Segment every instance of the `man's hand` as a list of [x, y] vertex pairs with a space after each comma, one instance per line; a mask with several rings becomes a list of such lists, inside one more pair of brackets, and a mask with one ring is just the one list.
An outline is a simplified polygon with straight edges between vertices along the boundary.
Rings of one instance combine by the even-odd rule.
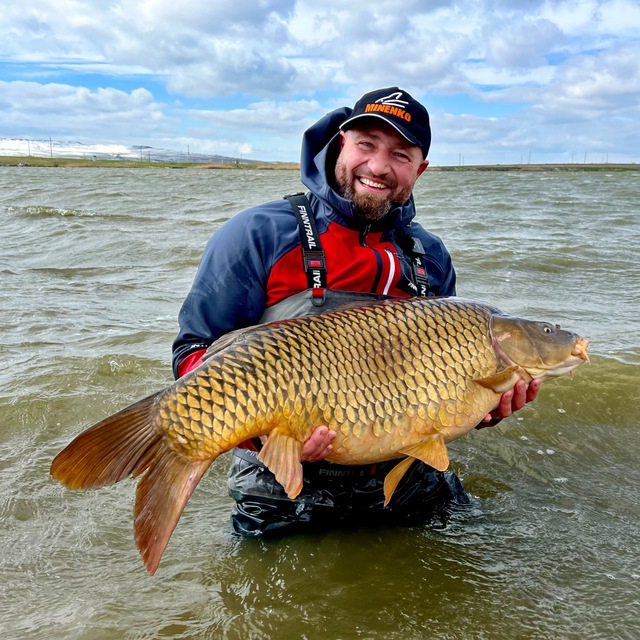
[[[309, 438], [304, 442], [301, 455], [301, 461], [314, 462], [324, 459], [330, 454], [333, 448], [332, 444], [336, 437], [336, 433], [325, 426], [319, 426], [314, 430]], [[236, 446], [241, 449], [257, 450], [252, 440], [248, 440]], [[267, 435], [261, 435], [260, 440], [264, 446], [267, 439]]]
[[315, 462], [326, 458], [331, 452], [333, 448], [332, 444], [337, 434], [325, 426], [319, 426], [313, 432], [303, 445], [301, 460], [309, 462]]
[[519, 380], [512, 390], [506, 391], [501, 397], [498, 407], [488, 414], [476, 428], [482, 428], [494, 426], [504, 418], [511, 416], [514, 411], [517, 411], [536, 398], [540, 388], [541, 382], [538, 380], [533, 380], [528, 386], [523, 380]]

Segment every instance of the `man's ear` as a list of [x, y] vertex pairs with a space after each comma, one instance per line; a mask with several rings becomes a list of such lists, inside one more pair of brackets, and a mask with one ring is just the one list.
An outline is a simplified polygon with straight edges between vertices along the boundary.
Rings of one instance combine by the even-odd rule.
[[425, 159], [419, 166], [417, 172], [416, 178], [418, 177], [425, 171], [429, 164], [429, 161]]

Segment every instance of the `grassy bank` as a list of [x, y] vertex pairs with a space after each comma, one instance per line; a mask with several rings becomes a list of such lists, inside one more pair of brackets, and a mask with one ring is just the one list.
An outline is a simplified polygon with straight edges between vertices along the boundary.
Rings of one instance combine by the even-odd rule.
[[110, 160], [98, 159], [94, 160], [73, 158], [58, 158], [27, 156], [0, 156], [0, 166], [58, 167], [103, 167], [126, 168], [160, 168], [183, 169], [235, 169], [239, 170], [256, 169], [264, 170], [285, 169], [297, 170], [299, 166], [295, 163], [216, 163], [212, 164], [181, 162], [164, 162], [129, 160]]
[[556, 171], [578, 172], [589, 171], [640, 171], [640, 164], [607, 164], [524, 164], [502, 165], [480, 165], [458, 166], [429, 166], [429, 171], [514, 171], [533, 172]]
[[[66, 167], [104, 167], [127, 168], [160, 168], [183, 169], [223, 169], [246, 170], [256, 169], [263, 170], [298, 170], [300, 166], [296, 163], [218, 163], [214, 164], [179, 162], [157, 162], [130, 160], [106, 160], [98, 159], [94, 160], [70, 158], [53, 158], [29, 156], [0, 156], [0, 166]], [[502, 165], [430, 166], [429, 171], [610, 171], [640, 171], [640, 164], [610, 164], [522, 164]]]

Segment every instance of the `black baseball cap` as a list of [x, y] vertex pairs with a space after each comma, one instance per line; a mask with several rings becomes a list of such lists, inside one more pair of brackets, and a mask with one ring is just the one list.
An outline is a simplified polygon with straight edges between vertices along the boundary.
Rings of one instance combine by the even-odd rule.
[[429, 115], [425, 107], [407, 92], [397, 87], [391, 87], [372, 91], [362, 96], [355, 104], [351, 114], [340, 127], [341, 130], [347, 130], [354, 126], [356, 122], [363, 118], [378, 118], [383, 120], [394, 128], [407, 140], [413, 144], [421, 147], [425, 159], [429, 151], [431, 140], [431, 132]]

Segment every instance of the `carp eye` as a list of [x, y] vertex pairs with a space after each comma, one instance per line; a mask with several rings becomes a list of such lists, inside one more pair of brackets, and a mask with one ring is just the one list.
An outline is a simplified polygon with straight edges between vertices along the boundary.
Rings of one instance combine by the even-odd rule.
[[554, 330], [552, 326], [547, 324], [543, 325], [543, 332], [549, 334], [553, 333]]

